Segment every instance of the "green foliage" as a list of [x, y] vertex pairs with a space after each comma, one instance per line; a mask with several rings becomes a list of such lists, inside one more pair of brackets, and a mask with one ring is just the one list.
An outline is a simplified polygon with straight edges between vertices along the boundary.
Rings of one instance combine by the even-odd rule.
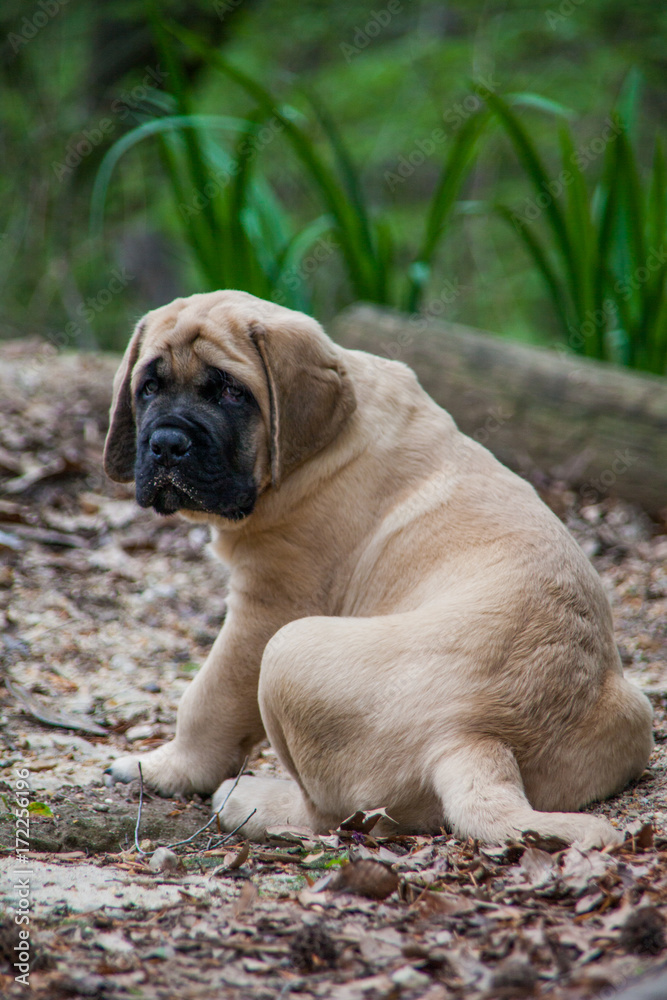
[[[287, 274], [299, 273], [304, 256], [317, 239], [329, 231], [340, 251], [353, 298], [417, 309], [429, 277], [436, 252], [446, 231], [461, 187], [472, 164], [477, 142], [488, 116], [484, 110], [469, 117], [453, 139], [427, 213], [424, 235], [415, 259], [407, 269], [400, 260], [387, 217], [373, 212], [363, 189], [360, 172], [330, 114], [311, 94], [307, 96], [314, 117], [327, 143], [330, 163], [294, 111], [281, 105], [261, 84], [228, 62], [198, 36], [172, 23], [170, 32], [209, 65], [239, 85], [254, 101], [257, 109], [246, 119], [192, 114], [181, 63], [159, 20], [153, 20], [157, 43], [169, 69], [175, 113], [140, 125], [116, 143], [105, 156], [96, 180], [92, 202], [92, 230], [99, 234], [107, 190], [115, 166], [123, 154], [143, 139], [156, 136], [161, 145], [162, 161], [185, 237], [193, 253], [206, 289], [234, 287], [305, 309], [306, 293], [303, 277], [299, 282], [285, 280]], [[252, 170], [260, 148], [253, 140], [264, 121], [276, 123], [321, 202], [323, 214], [298, 229], [264, 177], [256, 178]], [[213, 140], [213, 135], [226, 131], [236, 132], [233, 152]], [[185, 191], [194, 189], [197, 193], [195, 206], [187, 206]]]
[[667, 369], [667, 173], [662, 143], [656, 138], [651, 175], [647, 186], [642, 181], [638, 154], [631, 138], [635, 117], [636, 85], [631, 76], [624, 105], [612, 113], [595, 149], [604, 162], [599, 181], [593, 186], [586, 183], [587, 159], [577, 150], [571, 128], [562, 124], [559, 131], [562, 170], [557, 175], [549, 172], [526, 126], [508, 101], [492, 93], [487, 99], [490, 107], [500, 121], [535, 192], [530, 213], [522, 216], [505, 205], [495, 206], [498, 213], [514, 228], [545, 284], [559, 318], [568, 346], [577, 353], [663, 375]]
[[[327, 318], [347, 302], [361, 297], [439, 315], [534, 343], [564, 342], [593, 356], [601, 340], [607, 358], [664, 371], [664, 281], [656, 268], [638, 288], [623, 283], [644, 266], [638, 252], [661, 248], [664, 230], [665, 169], [659, 143], [647, 176], [661, 119], [667, 12], [649, 0], [631, 8], [621, 0], [590, 0], [567, 8], [549, 1], [491, 0], [483, 8], [457, 0], [403, 5], [384, 32], [363, 38], [370, 8], [359, 0], [343, 5], [317, 0], [213, 4], [208, 0], [164, 0], [147, 20], [145, 3], [80, 1], [66, 6], [36, 33], [29, 26], [38, 10], [7, 0], [0, 12], [7, 57], [0, 66], [0, 80], [8, 98], [0, 108], [4, 156], [0, 190], [0, 287], [4, 296], [0, 337], [42, 334], [60, 346], [121, 348], [131, 319], [179, 294], [232, 283]], [[524, 237], [487, 206], [495, 201], [512, 208], [537, 194], [521, 160], [508, 152], [498, 113], [476, 115], [467, 135], [451, 124], [452, 111], [480, 94], [467, 82], [472, 74], [497, 94], [538, 90], [577, 109], [568, 130], [573, 143], [586, 142], [615, 100], [628, 66], [639, 66], [644, 82], [640, 134], [635, 136], [637, 85], [627, 86], [617, 106], [631, 154], [608, 144], [623, 179], [615, 184], [607, 236], [609, 275], [596, 274], [586, 236], [569, 249], [580, 256], [573, 276], [547, 211], [523, 228], [536, 237], [558, 287], [558, 303]], [[576, 211], [594, 221], [598, 238], [609, 182], [605, 155], [583, 168], [584, 186], [572, 184], [555, 198], [572, 226]], [[553, 113], [521, 115], [550, 182], [557, 178], [563, 156]], [[386, 176], [444, 122], [449, 138], [392, 191]], [[100, 163], [114, 141], [119, 144], [100, 175], [94, 197], [95, 227], [104, 211], [104, 242], [89, 239], [89, 201]], [[221, 188], [199, 209], [193, 204], [204, 174]], [[595, 325], [600, 279], [609, 319]], [[99, 136], [102, 120], [111, 124], [100, 141], [77, 153], [88, 134]], [[237, 82], [211, 55], [245, 75]], [[279, 134], [266, 145], [260, 138], [272, 123]], [[174, 21], [187, 34], [179, 41], [167, 30]], [[274, 117], [276, 111], [295, 126], [288, 133]], [[477, 127], [484, 130], [484, 155], [478, 155]], [[325, 97], [327, 110], [311, 99], [314, 92]]]
[[33, 801], [28, 806], [28, 811], [32, 816], [53, 817], [53, 813], [49, 805], [41, 801]]
[[[107, 193], [114, 169], [123, 155], [145, 139], [157, 139], [162, 164], [182, 231], [197, 264], [204, 289], [239, 288], [267, 298], [277, 295], [293, 308], [305, 308], [308, 302], [302, 285], [283, 290], [283, 279], [287, 268], [295, 266], [311, 244], [330, 227], [326, 218], [320, 218], [297, 232], [265, 180], [253, 176], [252, 165], [258, 147], [253, 140], [264, 118], [261, 113], [248, 119], [192, 114], [190, 96], [182, 65], [157, 19], [153, 19], [156, 45], [166, 64], [171, 82], [171, 110], [176, 111], [142, 123], [115, 142], [102, 161], [92, 193], [91, 221], [92, 237], [100, 237]], [[215, 138], [222, 132], [233, 135], [231, 151]]]

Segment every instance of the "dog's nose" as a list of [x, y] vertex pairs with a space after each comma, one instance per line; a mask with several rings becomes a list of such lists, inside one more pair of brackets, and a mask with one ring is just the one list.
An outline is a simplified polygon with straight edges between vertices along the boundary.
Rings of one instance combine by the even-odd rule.
[[169, 466], [177, 463], [186, 455], [191, 445], [191, 440], [185, 432], [177, 428], [171, 427], [162, 427], [155, 430], [150, 436], [150, 447], [151, 451], [160, 464]]

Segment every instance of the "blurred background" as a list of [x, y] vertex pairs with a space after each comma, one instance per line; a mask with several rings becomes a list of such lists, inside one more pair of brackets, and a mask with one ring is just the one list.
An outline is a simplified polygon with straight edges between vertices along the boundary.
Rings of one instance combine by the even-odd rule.
[[155, 5], [119, 0], [5, 0], [1, 11], [3, 67], [0, 269], [3, 339], [39, 334], [60, 347], [121, 349], [137, 315], [177, 295], [223, 287], [237, 287], [311, 313], [325, 321], [352, 301], [366, 300], [476, 326], [500, 335], [659, 373], [667, 366], [666, 176], [661, 137], [666, 108], [667, 8], [650, 0], [554, 0], [550, 2], [397, 0], [338, 4], [325, 0], [171, 0]]

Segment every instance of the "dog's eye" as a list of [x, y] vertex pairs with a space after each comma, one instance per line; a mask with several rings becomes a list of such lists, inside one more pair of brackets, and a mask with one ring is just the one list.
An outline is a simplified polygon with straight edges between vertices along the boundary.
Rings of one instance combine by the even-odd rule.
[[232, 383], [225, 383], [222, 388], [222, 395], [228, 398], [239, 400], [243, 395], [243, 389], [239, 385]]
[[217, 370], [213, 370], [210, 377], [203, 390], [204, 397], [209, 401], [215, 403], [219, 403], [225, 400], [229, 400], [238, 401], [244, 396], [244, 389], [228, 373]]
[[159, 385], [156, 379], [149, 378], [143, 385], [141, 391], [142, 396], [148, 397], [156, 393], [159, 389]]

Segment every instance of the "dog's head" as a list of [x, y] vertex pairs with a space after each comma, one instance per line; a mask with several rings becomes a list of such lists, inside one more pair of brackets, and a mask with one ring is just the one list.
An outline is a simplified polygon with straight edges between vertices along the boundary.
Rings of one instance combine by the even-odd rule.
[[312, 318], [237, 291], [222, 291], [183, 298], [147, 314], [136, 327], [115, 379], [110, 424], [104, 452], [104, 469], [113, 480], [124, 482], [135, 480], [137, 503], [166, 515], [178, 511], [198, 511], [237, 521], [251, 513], [262, 490], [278, 487], [283, 479], [331, 442], [355, 407], [354, 391], [345, 372], [341, 354]]

